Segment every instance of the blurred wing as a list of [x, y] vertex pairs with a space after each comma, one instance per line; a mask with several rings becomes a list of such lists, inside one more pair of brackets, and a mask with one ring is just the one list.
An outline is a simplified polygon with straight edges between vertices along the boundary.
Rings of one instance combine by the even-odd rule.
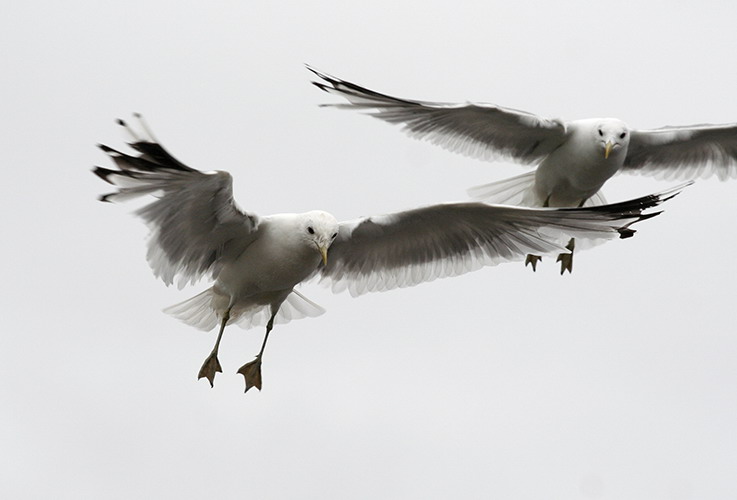
[[660, 212], [644, 214], [645, 210], [658, 205], [681, 191], [681, 187], [623, 203], [578, 209], [536, 209], [474, 203], [442, 204], [388, 215], [369, 217], [341, 223], [339, 234], [329, 251], [327, 266], [320, 270], [322, 279], [331, 282], [333, 291], [349, 290], [352, 295], [409, 286], [443, 277], [458, 275], [501, 262], [520, 260], [527, 254], [569, 253], [561, 244], [571, 237], [584, 240], [592, 240], [630, 237], [635, 232], [628, 227], [638, 221], [655, 216]]
[[232, 176], [224, 171], [204, 173], [183, 164], [170, 155], [147, 131], [147, 137], [139, 138], [121, 119], [119, 123], [134, 137], [130, 145], [139, 155], [130, 155], [103, 145], [99, 145], [114, 161], [119, 170], [97, 167], [92, 171], [104, 180], [118, 187], [117, 191], [100, 197], [101, 201], [122, 201], [144, 195], [153, 195], [157, 198], [135, 212], [146, 221], [151, 230], [147, 257], [154, 273], [168, 285], [176, 278], [180, 288], [188, 283], [193, 283], [208, 273], [216, 276], [223, 263], [235, 258], [255, 239], [259, 221], [256, 215], [242, 212], [235, 204], [232, 194]]
[[667, 127], [651, 130], [632, 130], [627, 156], [622, 171], [655, 175], [665, 178], [694, 179], [715, 175], [721, 180], [737, 177], [737, 124], [726, 125], [702, 125], [683, 127]]
[[566, 129], [562, 121], [543, 118], [529, 113], [487, 104], [461, 104], [439, 103], [400, 99], [373, 91], [318, 71], [308, 66], [309, 70], [324, 81], [312, 83], [322, 90], [345, 98], [350, 104], [333, 104], [328, 106], [369, 110], [369, 114], [390, 123], [403, 125], [403, 129], [412, 137], [425, 139], [444, 148], [470, 157], [488, 160], [499, 158], [507, 158], [523, 164], [532, 164], [539, 161], [565, 141]]

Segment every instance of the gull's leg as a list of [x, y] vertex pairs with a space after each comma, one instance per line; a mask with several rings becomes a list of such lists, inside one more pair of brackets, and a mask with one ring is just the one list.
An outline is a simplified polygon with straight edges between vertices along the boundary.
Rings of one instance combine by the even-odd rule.
[[252, 387], [256, 387], [260, 391], [262, 387], [261, 367], [262, 357], [269, 335], [269, 334], [273, 327], [273, 323], [276, 313], [274, 310], [266, 327], [266, 332], [261, 349], [254, 360], [242, 366], [237, 372], [243, 375], [245, 379], [246, 386], [245, 393]]
[[[525, 268], [529, 264], [532, 266], [533, 272], [536, 272], [536, 267], [538, 263], [542, 260], [542, 256], [531, 254], [527, 254], [525, 262]], [[542, 205], [544, 208], [549, 207], [550, 195], [543, 203]]]
[[230, 316], [230, 309], [227, 309], [222, 319], [219, 333], [215, 344], [210, 354], [204, 362], [198, 374], [198, 380], [202, 378], [207, 378], [212, 388], [214, 385], [214, 378], [217, 372], [223, 373], [222, 372], [221, 366], [217, 357], [219, 346], [225, 327]]
[[575, 238], [571, 238], [566, 246], [572, 253], [561, 254], [560, 253], [556, 261], [561, 263], [561, 275], [563, 275], [566, 270], [570, 273], [572, 272], [573, 254], [574, 249], [575, 245]]
[[[561, 275], [563, 275], [566, 269], [570, 273], [572, 273], [572, 269], [573, 253], [575, 245], [575, 238], [571, 238], [566, 246], [571, 252], [568, 254], [560, 254], [555, 262], [561, 262]], [[582, 208], [587, 200], [587, 198], [580, 201], [577, 208]]]

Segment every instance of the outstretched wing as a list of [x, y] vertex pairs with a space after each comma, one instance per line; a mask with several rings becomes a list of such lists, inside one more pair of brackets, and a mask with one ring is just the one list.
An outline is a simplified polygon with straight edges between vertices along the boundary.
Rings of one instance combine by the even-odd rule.
[[92, 171], [104, 180], [117, 187], [117, 191], [100, 197], [101, 201], [121, 201], [145, 195], [153, 195], [157, 198], [135, 212], [145, 220], [151, 230], [147, 257], [154, 273], [168, 285], [173, 283], [176, 277], [179, 288], [188, 283], [193, 283], [208, 273], [216, 277], [222, 264], [237, 257], [253, 240], [259, 224], [258, 216], [240, 211], [232, 198], [232, 176], [225, 171], [202, 172], [185, 165], [168, 153], [153, 137], [141, 121], [146, 136], [140, 138], [123, 120], [118, 123], [134, 138], [130, 145], [138, 154], [130, 155], [104, 145], [99, 147], [112, 158], [119, 170], [97, 167]]
[[488, 160], [505, 158], [524, 164], [535, 164], [560, 145], [566, 137], [566, 126], [559, 120], [547, 119], [525, 112], [489, 104], [461, 104], [439, 103], [402, 99], [379, 93], [321, 72], [307, 66], [323, 82], [311, 82], [323, 91], [345, 98], [350, 104], [330, 104], [325, 106], [368, 110], [370, 115], [390, 123], [403, 125], [403, 130], [413, 137], [427, 140], [444, 148], [470, 157]]
[[661, 212], [644, 213], [647, 209], [657, 206], [680, 192], [686, 185], [623, 203], [576, 209], [537, 209], [475, 203], [461, 203], [441, 204], [388, 215], [369, 217], [341, 223], [339, 234], [329, 251], [327, 266], [321, 269], [321, 281], [329, 281], [334, 291], [349, 290], [352, 295], [414, 285], [421, 282], [466, 273], [484, 266], [523, 259], [528, 254], [569, 253], [562, 245], [572, 237], [584, 240], [626, 238], [635, 233], [629, 226], [636, 222], [655, 216]]
[[648, 130], [632, 130], [627, 154], [622, 171], [655, 175], [665, 178], [694, 179], [715, 175], [721, 180], [737, 177], [737, 123], [723, 125], [705, 125], [670, 127]]

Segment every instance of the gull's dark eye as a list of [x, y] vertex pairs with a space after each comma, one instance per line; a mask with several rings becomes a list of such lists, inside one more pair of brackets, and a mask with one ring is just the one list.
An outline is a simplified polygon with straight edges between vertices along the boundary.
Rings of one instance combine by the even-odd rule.
[[307, 229], [310, 234], [314, 234], [315, 232], [313, 228], [314, 227], [308, 226], [308, 228]]
[[598, 130], [599, 135], [603, 137], [603, 133], [601, 129]]
[[625, 138], [626, 134], [626, 132], [622, 132], [620, 135], [620, 138], [623, 138], [621, 139]]
[[337, 237], [337, 233], [335, 233], [332, 235], [332, 239], [335, 239]]

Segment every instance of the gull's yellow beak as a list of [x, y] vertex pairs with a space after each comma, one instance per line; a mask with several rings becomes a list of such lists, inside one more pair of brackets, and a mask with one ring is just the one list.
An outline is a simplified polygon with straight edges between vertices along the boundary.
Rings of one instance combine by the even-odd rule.
[[608, 157], [610, 154], [614, 146], [614, 144], [610, 139], [605, 145], [605, 159], [608, 159]]
[[328, 248], [323, 246], [318, 246], [318, 249], [321, 255], [322, 259], [323, 265], [327, 265], [327, 256]]

